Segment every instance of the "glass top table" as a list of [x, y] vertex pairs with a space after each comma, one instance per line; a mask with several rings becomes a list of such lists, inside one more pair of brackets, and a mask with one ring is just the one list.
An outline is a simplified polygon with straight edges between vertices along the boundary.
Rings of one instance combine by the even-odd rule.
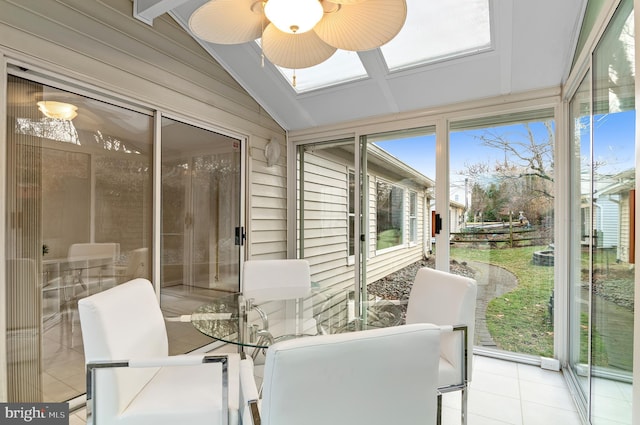
[[365, 303], [363, 319], [354, 317], [354, 304], [347, 291], [329, 296], [316, 294], [305, 300], [284, 300], [265, 302], [257, 306], [238, 293], [227, 295], [200, 306], [190, 315], [190, 322], [198, 331], [217, 340], [246, 347], [265, 348], [277, 341], [294, 338], [334, 333], [350, 332], [359, 330], [400, 325], [404, 320], [404, 308], [400, 304], [382, 300], [373, 300]]

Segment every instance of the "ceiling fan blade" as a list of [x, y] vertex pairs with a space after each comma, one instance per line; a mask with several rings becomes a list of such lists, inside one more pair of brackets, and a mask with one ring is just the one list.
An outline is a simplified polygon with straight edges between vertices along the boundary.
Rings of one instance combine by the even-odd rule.
[[221, 44], [240, 44], [260, 38], [262, 30], [268, 23], [263, 13], [261, 0], [211, 0], [200, 7], [192, 14], [189, 20], [189, 27], [197, 37], [209, 42]]
[[331, 3], [342, 4], [354, 4], [363, 2], [368, 0], [323, 0], [323, 2], [330, 1]]
[[300, 34], [291, 34], [285, 33], [277, 29], [274, 24], [269, 24], [264, 31], [262, 38], [262, 47], [264, 54], [271, 63], [282, 67], [292, 69], [300, 69], [310, 67], [319, 64], [332, 56], [336, 49], [323, 41], [312, 31]]
[[330, 45], [340, 49], [352, 51], [362, 51], [377, 48], [394, 38], [402, 28], [406, 19], [407, 9], [406, 0], [368, 0], [352, 4], [342, 3], [340, 8], [332, 13], [325, 13], [322, 19], [314, 28], [319, 37]]

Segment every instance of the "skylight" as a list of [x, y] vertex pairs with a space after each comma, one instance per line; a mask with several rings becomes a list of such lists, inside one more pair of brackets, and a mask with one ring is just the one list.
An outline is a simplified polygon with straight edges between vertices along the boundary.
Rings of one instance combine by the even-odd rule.
[[407, 17], [405, 25], [398, 35], [388, 43], [380, 48], [390, 71], [416, 65], [445, 59], [485, 50], [491, 47], [489, 0], [440, 0], [436, 1], [414, 0], [407, 0]]
[[[345, 82], [367, 77], [367, 73], [356, 52], [337, 50], [329, 59], [315, 66], [303, 69], [295, 70], [296, 78], [296, 92], [301, 93]], [[293, 74], [294, 70], [277, 67], [280, 71], [290, 83], [293, 81]]]
[[[417, 0], [407, 0], [407, 17], [404, 27], [396, 37], [380, 48], [390, 71], [462, 56], [491, 49], [491, 37], [489, 0], [439, 0], [435, 1]], [[367, 73], [356, 52], [338, 50], [331, 58], [321, 64], [308, 68], [295, 70], [296, 82], [295, 90], [298, 94], [367, 77]], [[277, 67], [290, 84], [292, 85], [294, 70]]]

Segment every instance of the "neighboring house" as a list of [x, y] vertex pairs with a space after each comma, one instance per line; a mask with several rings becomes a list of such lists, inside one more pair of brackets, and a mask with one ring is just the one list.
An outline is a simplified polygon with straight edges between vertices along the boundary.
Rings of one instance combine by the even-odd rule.
[[[363, 256], [367, 258], [367, 271], [366, 282], [370, 283], [429, 255], [431, 248], [431, 215], [434, 181], [408, 166], [374, 145], [369, 145], [367, 155], [367, 188], [366, 193], [368, 209]], [[301, 161], [302, 177], [298, 182], [305, 208], [302, 227], [298, 225], [301, 255], [323, 272], [313, 275], [322, 287], [353, 287], [355, 246], [353, 242], [355, 229], [355, 189], [357, 181], [353, 164], [353, 153], [341, 148], [333, 146], [329, 148], [311, 150], [304, 153]]]
[[631, 195], [635, 189], [635, 170], [627, 170], [611, 177], [606, 185], [597, 191], [595, 226], [601, 236], [602, 242], [598, 241], [598, 247], [609, 248], [616, 247], [616, 260], [624, 262], [631, 262], [630, 257], [632, 253], [630, 242], [633, 231], [630, 218], [634, 213], [630, 201]]
[[465, 226], [465, 205], [458, 202], [452, 201], [449, 202], [449, 224], [450, 232], [453, 233], [460, 232]]

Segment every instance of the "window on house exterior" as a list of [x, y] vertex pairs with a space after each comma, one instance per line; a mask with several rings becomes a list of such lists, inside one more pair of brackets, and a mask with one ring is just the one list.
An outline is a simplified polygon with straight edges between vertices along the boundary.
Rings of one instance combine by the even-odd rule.
[[377, 206], [376, 223], [377, 238], [376, 249], [381, 250], [403, 244], [403, 219], [404, 189], [382, 181], [378, 181], [376, 185]]
[[409, 243], [414, 245], [417, 241], [417, 193], [412, 190], [409, 194]]

